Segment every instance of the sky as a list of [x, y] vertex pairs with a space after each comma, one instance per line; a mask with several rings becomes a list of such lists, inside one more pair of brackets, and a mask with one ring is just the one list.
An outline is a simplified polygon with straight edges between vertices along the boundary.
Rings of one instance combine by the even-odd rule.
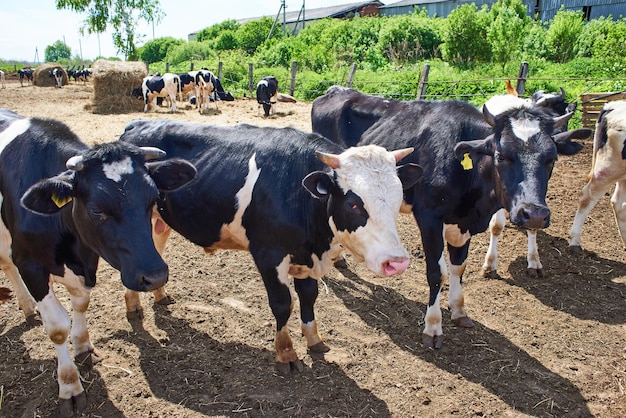
[[[111, 32], [81, 36], [79, 30], [86, 15], [68, 10], [56, 10], [56, 0], [41, 0], [11, 1], [3, 0], [0, 6], [0, 59], [33, 62], [38, 57], [39, 62], [44, 62], [45, 48], [58, 40], [64, 41], [71, 49], [73, 58], [76, 54], [84, 59], [93, 59], [99, 56], [109, 57], [118, 56], [113, 45]], [[152, 25], [146, 24], [139, 25], [138, 32], [144, 36], [138, 46], [152, 39], [167, 36], [186, 40], [188, 34], [228, 19], [239, 19], [263, 16], [275, 17], [281, 8], [282, 0], [233, 0], [222, 2], [215, 0], [160, 0], [161, 8], [166, 15], [159, 24], [155, 24], [153, 33]], [[307, 9], [354, 3], [359, 0], [285, 0], [286, 12], [296, 12], [300, 10], [304, 2]]]

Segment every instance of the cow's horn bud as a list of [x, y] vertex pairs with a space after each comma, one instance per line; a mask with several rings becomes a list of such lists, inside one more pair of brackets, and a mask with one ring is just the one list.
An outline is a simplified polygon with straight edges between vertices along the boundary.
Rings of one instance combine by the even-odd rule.
[[140, 148], [143, 152], [145, 160], [152, 160], [162, 158], [166, 156], [166, 152], [158, 148], [154, 147], [140, 147]]
[[79, 155], [69, 158], [66, 163], [66, 167], [70, 170], [76, 171], [80, 171], [84, 168], [83, 161], [83, 156]]

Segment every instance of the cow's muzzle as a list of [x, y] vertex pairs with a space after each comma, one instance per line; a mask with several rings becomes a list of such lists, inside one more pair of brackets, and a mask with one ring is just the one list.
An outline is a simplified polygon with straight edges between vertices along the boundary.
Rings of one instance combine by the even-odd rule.
[[515, 216], [511, 216], [511, 222], [518, 227], [526, 229], [540, 229], [547, 228], [550, 224], [550, 210], [546, 205], [526, 204], [521, 207], [515, 214]]
[[386, 260], [382, 263], [381, 268], [384, 276], [386, 277], [403, 273], [408, 267], [410, 263], [410, 259], [407, 257], [396, 257], [391, 259]]

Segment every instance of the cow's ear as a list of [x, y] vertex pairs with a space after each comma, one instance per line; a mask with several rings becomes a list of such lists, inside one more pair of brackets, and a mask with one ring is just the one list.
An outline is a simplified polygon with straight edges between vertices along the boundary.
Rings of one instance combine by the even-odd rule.
[[313, 196], [319, 199], [326, 199], [331, 193], [333, 187], [335, 187], [333, 180], [328, 174], [322, 171], [316, 171], [309, 174], [302, 180], [302, 184], [304, 188], [308, 190]]
[[51, 215], [56, 213], [63, 207], [72, 200], [74, 194], [72, 180], [73, 176], [73, 172], [66, 172], [51, 178], [44, 179], [36, 183], [29, 188], [22, 197], [20, 202], [23, 207], [33, 212], [44, 215]]
[[423, 174], [423, 169], [419, 165], [412, 163], [407, 164], [403, 165], [397, 167], [398, 176], [402, 184], [404, 190], [408, 189], [414, 185], [421, 178]]
[[163, 161], [146, 163], [146, 166], [152, 178], [155, 182], [159, 191], [168, 192], [174, 191], [186, 185], [196, 177], [197, 173], [195, 166], [186, 160], [178, 158], [174, 158]]
[[591, 129], [585, 128], [581, 128], [576, 130], [568, 131], [556, 134], [552, 137], [556, 145], [558, 153], [562, 155], [573, 155], [579, 152], [583, 148], [583, 144], [577, 142], [573, 142], [572, 139], [585, 139], [591, 136], [592, 132]]
[[492, 141], [492, 136], [486, 137], [488, 138], [478, 140], [464, 141], [457, 143], [454, 151], [456, 156], [460, 161], [464, 158], [466, 153], [471, 153], [483, 155], [494, 155], [494, 149]]

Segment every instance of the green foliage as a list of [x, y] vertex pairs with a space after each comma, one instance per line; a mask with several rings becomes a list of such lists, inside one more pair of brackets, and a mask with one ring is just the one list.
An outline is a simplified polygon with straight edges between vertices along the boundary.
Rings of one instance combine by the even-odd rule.
[[196, 41], [200, 42], [205, 41], [209, 41], [219, 38], [220, 34], [226, 31], [234, 32], [238, 29], [240, 25], [237, 21], [233, 20], [226, 20], [224, 21], [213, 25], [209, 27], [203, 29], [196, 34]]
[[525, 60], [529, 60], [533, 58], [546, 58], [548, 55], [548, 51], [546, 43], [546, 30], [543, 23], [540, 21], [530, 21], [527, 25], [525, 29], [526, 34], [523, 38], [521, 47], [522, 53], [521, 59]]
[[596, 58], [602, 58], [609, 61], [614, 64], [619, 64], [624, 65], [626, 57], [624, 53], [626, 45], [626, 19], [623, 18], [613, 23], [610, 27], [605, 37], [596, 39], [592, 56]]
[[[247, 55], [253, 55], [258, 47], [263, 44], [268, 37], [274, 21], [268, 17], [263, 17], [261, 19], [250, 21], [242, 25], [236, 30], [235, 35], [238, 47], [244, 51]], [[279, 39], [283, 36], [282, 31], [278, 30], [275, 28], [271, 38]]]
[[610, 18], [600, 17], [602, 18], [591, 20], [585, 24], [578, 39], [576, 47], [577, 53], [577, 57], [592, 57], [594, 53], [597, 49], [596, 42], [606, 39], [614, 23]]
[[491, 58], [491, 46], [487, 39], [487, 33], [490, 22], [490, 17], [486, 8], [478, 10], [475, 3], [461, 5], [453, 10], [445, 20], [443, 54], [445, 59], [452, 64], [459, 66], [470, 67], [476, 63], [481, 62], [488, 62]]
[[412, 13], [408, 15], [395, 16], [386, 20], [381, 26], [379, 36], [378, 49], [382, 56], [386, 57], [390, 62], [397, 65], [404, 64], [416, 63], [421, 59], [433, 58], [438, 55], [438, 46], [444, 42], [437, 27], [439, 19], [429, 19], [425, 13]]
[[561, 8], [552, 20], [546, 34], [546, 42], [549, 58], [555, 62], [566, 62], [574, 58], [576, 54], [575, 48], [578, 42], [579, 37], [584, 28], [584, 24], [582, 11], [575, 11], [565, 10], [562, 5]]
[[172, 37], [161, 37], [148, 42], [141, 47], [138, 52], [139, 57], [143, 62], [152, 63], [164, 60], [168, 53], [169, 49], [185, 43], [185, 41], [180, 39], [176, 39]]
[[525, 28], [529, 20], [526, 15], [526, 11], [525, 7], [520, 0], [498, 0], [492, 7], [490, 11], [491, 18], [491, 22], [487, 30], [487, 39], [491, 46], [493, 60], [499, 63], [505, 64], [510, 61], [512, 57], [521, 50], [522, 41], [526, 34]]
[[44, 57], [46, 62], [56, 62], [60, 59], [65, 59], [69, 60], [71, 57], [71, 48], [62, 41], [57, 39], [52, 45], [48, 45], [45, 49], [45, 53]]
[[201, 42], [191, 41], [193, 42], [183, 43], [169, 49], [166, 58], [167, 61], [175, 65], [179, 64], [185, 61], [195, 61], [204, 60], [209, 58], [216, 57], [215, 51], [211, 46], [209, 42]]
[[111, 27], [114, 47], [128, 59], [135, 59], [137, 55], [136, 42], [142, 38], [137, 32], [137, 26], [140, 20], [150, 23], [159, 23], [163, 15], [158, 0], [56, 0], [56, 9], [67, 9], [77, 12], [87, 14], [84, 25], [80, 32], [95, 33], [102, 33]]

